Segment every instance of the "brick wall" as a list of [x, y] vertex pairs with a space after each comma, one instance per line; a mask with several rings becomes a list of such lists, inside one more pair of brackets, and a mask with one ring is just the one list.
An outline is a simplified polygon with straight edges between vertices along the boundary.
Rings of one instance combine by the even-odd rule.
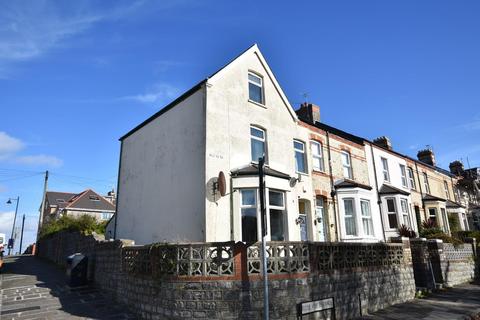
[[[166, 244], [145, 246], [131, 246], [127, 241], [95, 241], [94, 251], [90, 251], [90, 261], [94, 262], [94, 281], [96, 286], [115, 300], [128, 306], [143, 319], [181, 319], [188, 318], [219, 319], [238, 318], [261, 319], [263, 310], [263, 281], [261, 276], [260, 249], [258, 245], [247, 246], [242, 243], [210, 243], [175, 245]], [[268, 243], [270, 311], [270, 319], [296, 319], [298, 303], [334, 297], [336, 307], [335, 314], [337, 319], [348, 319], [414, 298], [415, 286], [409, 242], [405, 240], [401, 243], [388, 244], [273, 242]], [[60, 242], [70, 240], [68, 235], [64, 235], [40, 241], [39, 256], [58, 261], [59, 252], [67, 253], [65, 247]], [[329, 311], [315, 316], [329, 317]], [[78, 235], [70, 238], [78, 240]]]

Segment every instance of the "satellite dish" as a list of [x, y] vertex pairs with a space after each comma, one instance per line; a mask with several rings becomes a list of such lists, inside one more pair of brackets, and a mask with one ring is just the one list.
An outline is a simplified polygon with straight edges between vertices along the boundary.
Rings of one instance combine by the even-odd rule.
[[218, 187], [218, 191], [219, 191], [221, 196], [225, 196], [226, 194], [226, 183], [225, 176], [223, 172], [224, 171], [220, 171], [218, 175], [217, 181]]

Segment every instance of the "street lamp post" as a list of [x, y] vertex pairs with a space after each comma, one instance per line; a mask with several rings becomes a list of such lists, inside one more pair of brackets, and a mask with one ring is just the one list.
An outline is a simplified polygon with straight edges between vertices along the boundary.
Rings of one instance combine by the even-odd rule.
[[[18, 210], [19, 200], [19, 196], [16, 197], [18, 198], [9, 198], [7, 202], [7, 204], [11, 204], [13, 199], [13, 201], [16, 201], [16, 207], [15, 212], [14, 219], [12, 227], [11, 235], [9, 243], [8, 251], [8, 255], [10, 255], [11, 251], [12, 248], [13, 250], [14, 242], [13, 238], [14, 234], [14, 231], [16, 220]], [[11, 241], [11, 245], [10, 247], [10, 243]]]

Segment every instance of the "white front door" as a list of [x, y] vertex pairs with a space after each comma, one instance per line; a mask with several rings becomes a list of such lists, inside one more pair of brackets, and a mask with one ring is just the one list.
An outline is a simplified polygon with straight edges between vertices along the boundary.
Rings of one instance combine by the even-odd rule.
[[316, 227], [318, 234], [318, 241], [324, 242], [326, 239], [325, 234], [325, 230], [324, 211], [325, 213], [324, 206], [324, 198], [320, 197], [317, 197], [316, 200], [315, 215], [316, 213]]

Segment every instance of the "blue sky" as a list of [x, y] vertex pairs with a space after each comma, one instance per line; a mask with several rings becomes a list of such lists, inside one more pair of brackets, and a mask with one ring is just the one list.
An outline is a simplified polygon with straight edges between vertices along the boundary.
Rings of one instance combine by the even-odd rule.
[[371, 139], [381, 135], [390, 136], [395, 150], [414, 156], [418, 150], [428, 145], [433, 147], [440, 165], [446, 168], [452, 160], [468, 157], [472, 167], [480, 165], [480, 18], [480, 1], [324, 1], [298, 2], [262, 1], [14, 1], [0, 0], [0, 147], [0, 232], [10, 232], [13, 206], [5, 205], [7, 198], [21, 196], [19, 214], [26, 214], [26, 243], [33, 243], [43, 183], [41, 172], [51, 170], [49, 189], [77, 192], [90, 187], [104, 194], [116, 184], [120, 136], [254, 43], [258, 44], [292, 104], [296, 106], [304, 100], [303, 94], [308, 92], [308, 100], [320, 105], [323, 122]]

